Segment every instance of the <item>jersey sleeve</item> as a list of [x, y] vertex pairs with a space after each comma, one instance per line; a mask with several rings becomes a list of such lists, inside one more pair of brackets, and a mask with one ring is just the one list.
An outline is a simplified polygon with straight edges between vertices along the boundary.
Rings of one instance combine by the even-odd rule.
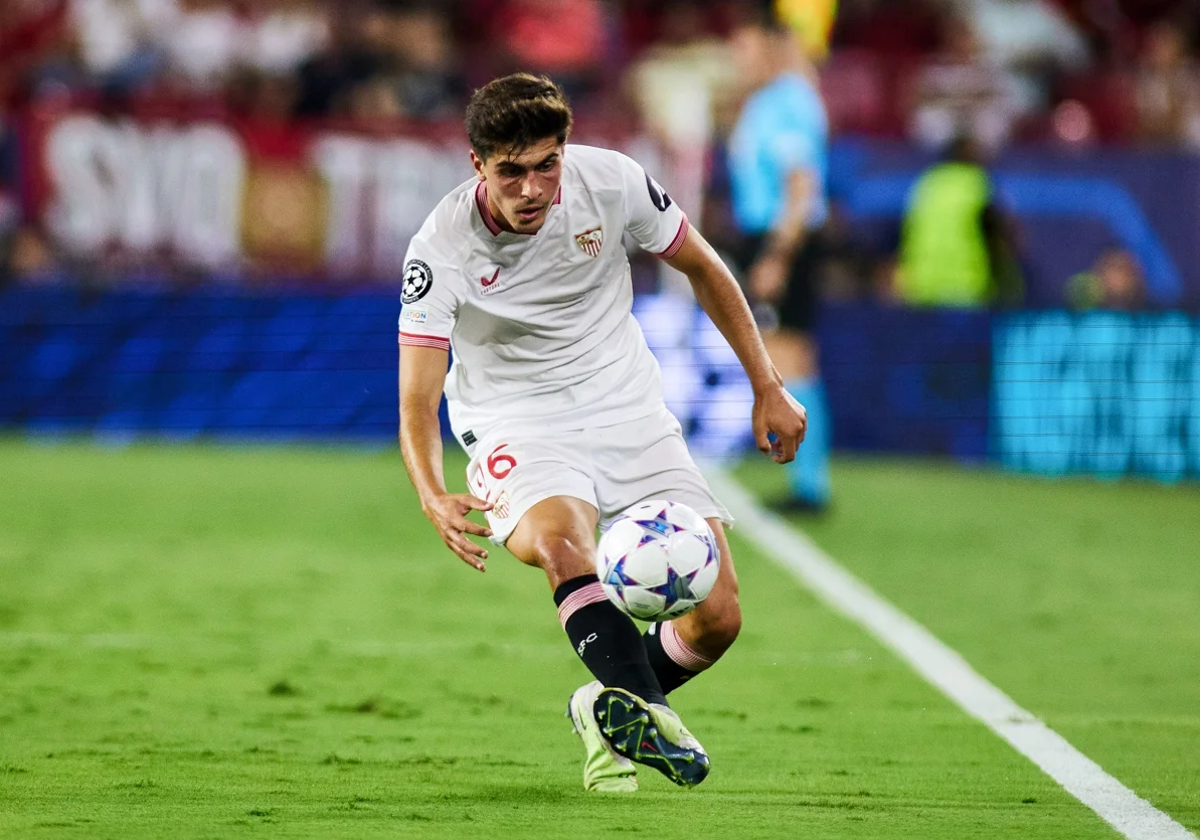
[[625, 229], [643, 249], [664, 259], [669, 259], [677, 253], [685, 241], [689, 227], [686, 215], [659, 184], [638, 164], [621, 154], [620, 167], [622, 175], [625, 212]]
[[420, 346], [448, 350], [457, 310], [454, 289], [457, 269], [450, 260], [439, 256], [428, 244], [414, 240], [410, 246], [404, 263], [401, 298], [402, 307], [399, 319], [399, 344], [403, 346]]

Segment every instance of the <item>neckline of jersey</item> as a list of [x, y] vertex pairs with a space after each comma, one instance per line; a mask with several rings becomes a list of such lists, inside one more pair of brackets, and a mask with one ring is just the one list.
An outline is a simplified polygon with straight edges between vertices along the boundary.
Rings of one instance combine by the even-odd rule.
[[[517, 236], [536, 236], [538, 232], [524, 233], [513, 231], [506, 231], [501, 228], [491, 212], [487, 202], [485, 182], [480, 180], [475, 191], [475, 202], [481, 218], [489, 232], [494, 238], [502, 233], [510, 233]], [[561, 203], [562, 188], [561, 184], [551, 205], [557, 205]]]

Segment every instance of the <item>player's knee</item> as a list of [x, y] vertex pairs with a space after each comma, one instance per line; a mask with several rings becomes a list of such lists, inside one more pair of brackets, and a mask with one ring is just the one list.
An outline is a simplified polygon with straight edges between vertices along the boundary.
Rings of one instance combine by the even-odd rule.
[[562, 582], [578, 576], [594, 572], [594, 562], [591, 551], [567, 535], [550, 533], [537, 536], [533, 546], [533, 557], [535, 564], [547, 574], [552, 587], [557, 587]]

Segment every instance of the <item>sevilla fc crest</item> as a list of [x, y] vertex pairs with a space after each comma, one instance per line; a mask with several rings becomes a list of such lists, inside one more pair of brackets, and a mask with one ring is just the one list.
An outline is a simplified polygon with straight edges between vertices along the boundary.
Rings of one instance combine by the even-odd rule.
[[493, 516], [500, 519], [505, 519], [509, 516], [510, 510], [510, 503], [507, 491], [502, 491], [493, 506], [492, 511]]
[[603, 233], [602, 228], [598, 227], [575, 236], [575, 240], [577, 244], [584, 253], [593, 258], [597, 257], [601, 250], [603, 243]]

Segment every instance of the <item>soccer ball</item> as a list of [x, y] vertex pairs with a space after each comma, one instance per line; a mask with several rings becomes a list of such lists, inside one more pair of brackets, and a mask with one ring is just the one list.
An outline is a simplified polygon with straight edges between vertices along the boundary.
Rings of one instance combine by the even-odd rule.
[[602, 536], [597, 551], [597, 576], [609, 599], [627, 614], [642, 620], [669, 620], [687, 613], [707, 597], [718, 578], [719, 551], [712, 531], [705, 520], [688, 506], [667, 501], [655, 500], [640, 503], [623, 512]]

